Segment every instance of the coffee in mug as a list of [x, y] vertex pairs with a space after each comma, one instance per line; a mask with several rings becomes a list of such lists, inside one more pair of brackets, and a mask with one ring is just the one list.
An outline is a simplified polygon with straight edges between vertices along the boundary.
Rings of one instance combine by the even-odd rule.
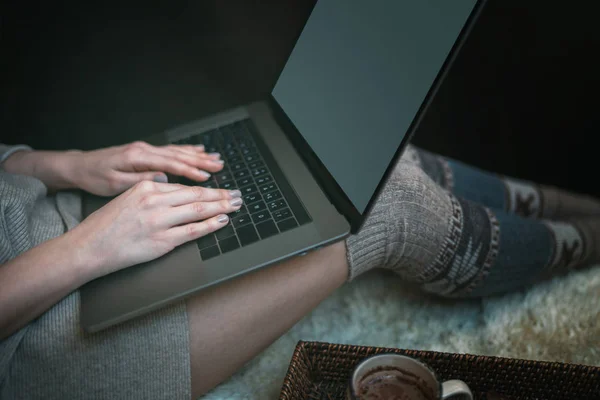
[[381, 354], [364, 359], [354, 370], [351, 377], [347, 393], [347, 400], [425, 400], [458, 399], [473, 400], [472, 394], [467, 385], [460, 380], [440, 381], [428, 366], [413, 358], [396, 354]]

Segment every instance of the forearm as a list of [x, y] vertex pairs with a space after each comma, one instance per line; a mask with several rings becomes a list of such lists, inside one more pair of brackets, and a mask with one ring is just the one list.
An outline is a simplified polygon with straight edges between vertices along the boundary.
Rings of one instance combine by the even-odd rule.
[[93, 273], [94, 269], [93, 260], [89, 260], [78, 245], [72, 239], [69, 232], [57, 238], [48, 241], [22, 254], [0, 267], [0, 340], [6, 338], [40, 315], [69, 294], [85, 283], [94, 278]]
[[74, 150], [69, 151], [18, 151], [11, 155], [3, 162], [2, 167], [5, 171], [11, 173], [31, 176], [41, 180], [52, 191], [67, 189], [76, 188], [73, 178], [75, 172], [73, 167], [74, 159], [81, 152]]

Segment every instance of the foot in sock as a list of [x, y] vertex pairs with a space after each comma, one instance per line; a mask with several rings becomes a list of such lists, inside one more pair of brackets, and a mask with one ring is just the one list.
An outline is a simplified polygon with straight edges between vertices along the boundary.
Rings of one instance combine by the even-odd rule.
[[346, 240], [350, 280], [371, 269], [384, 268], [393, 270], [405, 280], [420, 286], [423, 290], [447, 297], [464, 297], [485, 296], [517, 289], [549, 276], [585, 266], [600, 260], [595, 244], [600, 238], [600, 218], [595, 221], [553, 222], [525, 218], [503, 211], [496, 211], [477, 203], [455, 196], [437, 183], [414, 162], [403, 158], [381, 192], [371, 212], [360, 231]]

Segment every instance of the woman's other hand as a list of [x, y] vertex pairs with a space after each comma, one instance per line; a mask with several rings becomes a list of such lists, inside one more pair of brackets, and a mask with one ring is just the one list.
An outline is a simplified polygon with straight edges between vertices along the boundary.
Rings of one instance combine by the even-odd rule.
[[212, 173], [220, 171], [224, 166], [219, 154], [207, 154], [202, 146], [180, 145], [154, 146], [144, 142], [136, 142], [128, 144], [92, 151], [19, 151], [8, 157], [2, 166], [7, 172], [32, 176], [44, 182], [50, 191], [78, 188], [100, 196], [113, 196], [121, 193], [144, 180], [167, 182], [166, 173], [187, 178], [199, 182], [206, 181]]
[[205, 152], [203, 146], [183, 145], [170, 145], [157, 147], [144, 142], [135, 142], [130, 144], [87, 152], [81, 152], [74, 155], [72, 163], [73, 180], [76, 186], [93, 194], [104, 196], [112, 196], [123, 192], [139, 182], [146, 180], [158, 182], [168, 182], [165, 173], [185, 177], [191, 180], [202, 182], [210, 178], [210, 174], [220, 171], [224, 166], [219, 154], [209, 154]]
[[184, 185], [154, 182], [146, 180], [137, 184], [89, 216], [79, 225], [68, 233], [73, 244], [94, 268], [92, 279], [118, 270], [123, 268], [155, 259], [169, 252], [180, 245], [215, 231], [227, 225], [230, 218], [226, 215], [241, 208], [242, 201], [240, 192], [205, 188], [197, 186], [189, 187]]

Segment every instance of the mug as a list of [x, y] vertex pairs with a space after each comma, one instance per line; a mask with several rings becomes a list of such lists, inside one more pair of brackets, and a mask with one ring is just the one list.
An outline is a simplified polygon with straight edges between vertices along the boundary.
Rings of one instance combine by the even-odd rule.
[[352, 373], [347, 391], [347, 400], [426, 400], [457, 399], [473, 400], [473, 396], [469, 388], [463, 381], [457, 380], [440, 381], [432, 370], [425, 364], [413, 358], [396, 354], [381, 354], [367, 358], [357, 365]]

